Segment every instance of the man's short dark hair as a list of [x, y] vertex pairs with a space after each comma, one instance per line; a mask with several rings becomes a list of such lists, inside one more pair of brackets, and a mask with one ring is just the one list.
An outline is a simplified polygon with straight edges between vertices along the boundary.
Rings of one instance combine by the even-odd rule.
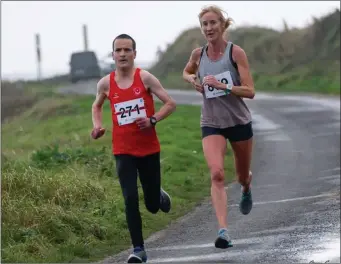
[[136, 43], [135, 41], [130, 35], [126, 34], [121, 34], [119, 35], [113, 40], [112, 47], [114, 51], [114, 44], [117, 39], [128, 39], [132, 40], [132, 44], [134, 52], [136, 49]]

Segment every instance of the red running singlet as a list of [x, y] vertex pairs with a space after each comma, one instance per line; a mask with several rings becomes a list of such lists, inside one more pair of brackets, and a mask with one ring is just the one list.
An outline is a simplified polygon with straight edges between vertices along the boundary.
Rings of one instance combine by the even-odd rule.
[[140, 129], [135, 122], [135, 119], [139, 117], [151, 117], [155, 113], [153, 96], [146, 88], [143, 83], [140, 76], [140, 70], [138, 67], [135, 71], [133, 83], [129, 88], [125, 89], [119, 88], [115, 80], [115, 70], [110, 75], [110, 81], [109, 100], [111, 105], [113, 126], [112, 133], [112, 150], [114, 155], [121, 154], [127, 154], [140, 157], [160, 152], [160, 146], [155, 127]]

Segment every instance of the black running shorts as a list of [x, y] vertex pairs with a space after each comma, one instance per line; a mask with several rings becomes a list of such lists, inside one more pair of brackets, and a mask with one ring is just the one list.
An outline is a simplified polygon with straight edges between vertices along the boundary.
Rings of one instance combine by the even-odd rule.
[[250, 122], [244, 125], [237, 125], [233, 127], [223, 128], [217, 128], [205, 126], [201, 128], [202, 130], [202, 138], [204, 138], [211, 135], [221, 135], [227, 139], [231, 142], [245, 141], [253, 137], [253, 135], [252, 122]]

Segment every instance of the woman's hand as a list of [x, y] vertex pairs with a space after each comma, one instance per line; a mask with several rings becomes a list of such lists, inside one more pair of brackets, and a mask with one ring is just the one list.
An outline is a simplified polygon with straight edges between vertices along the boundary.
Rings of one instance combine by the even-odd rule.
[[197, 81], [197, 76], [194, 74], [190, 74], [188, 80], [191, 85], [192, 83], [192, 85], [198, 92], [203, 93], [204, 89], [203, 91], [203, 85], [199, 84]]
[[207, 85], [211, 87], [215, 88], [219, 90], [226, 90], [226, 84], [224, 84], [220, 82], [212, 75], [207, 75], [209, 76], [205, 76], [203, 80], [203, 85]]

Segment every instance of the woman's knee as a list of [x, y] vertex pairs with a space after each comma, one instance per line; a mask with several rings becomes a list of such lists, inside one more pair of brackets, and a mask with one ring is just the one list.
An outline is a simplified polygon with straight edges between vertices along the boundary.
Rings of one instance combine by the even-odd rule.
[[211, 177], [211, 181], [213, 185], [220, 186], [224, 186], [224, 171], [223, 167], [219, 166], [211, 166], [210, 169]]

